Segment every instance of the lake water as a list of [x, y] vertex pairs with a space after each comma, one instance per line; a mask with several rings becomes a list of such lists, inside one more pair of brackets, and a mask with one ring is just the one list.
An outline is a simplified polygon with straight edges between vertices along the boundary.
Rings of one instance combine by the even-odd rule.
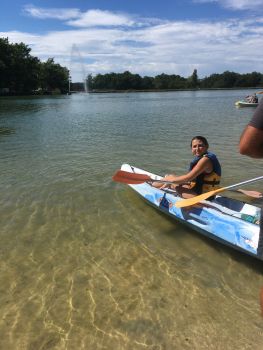
[[[0, 98], [0, 240], [0, 349], [31, 350], [46, 349], [137, 350], [212, 349], [221, 350], [246, 349], [261, 350], [263, 345], [263, 319], [260, 313], [259, 292], [263, 282], [263, 263], [206, 238], [160, 213], [145, 203], [127, 186], [113, 182], [111, 176], [125, 162], [159, 174], [174, 172], [181, 174], [185, 172], [192, 157], [189, 145], [191, 138], [197, 134], [207, 136], [211, 150], [218, 155], [223, 167], [222, 185], [229, 185], [262, 175], [263, 161], [250, 159], [238, 153], [239, 136], [254, 112], [253, 108], [236, 109], [234, 103], [253, 90], [215, 91], [105, 94], [74, 94], [70, 96], [25, 98]], [[245, 188], [263, 191], [263, 182]], [[235, 198], [246, 199], [243, 195], [235, 194]]]

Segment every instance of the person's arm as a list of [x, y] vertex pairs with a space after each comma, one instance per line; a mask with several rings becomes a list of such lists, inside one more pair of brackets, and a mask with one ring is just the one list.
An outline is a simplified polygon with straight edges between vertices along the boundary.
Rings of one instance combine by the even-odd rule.
[[181, 176], [171, 175], [165, 176], [165, 180], [174, 182], [176, 184], [182, 184], [187, 183], [193, 180], [199, 175], [205, 171], [209, 173], [213, 170], [213, 166], [211, 160], [206, 157], [202, 157], [204, 158], [200, 159], [194, 168], [186, 174]]
[[259, 129], [256, 128], [250, 125], [248, 125], [243, 132], [240, 139], [239, 146], [239, 151], [242, 155], [246, 155], [253, 158], [263, 158], [263, 130]]

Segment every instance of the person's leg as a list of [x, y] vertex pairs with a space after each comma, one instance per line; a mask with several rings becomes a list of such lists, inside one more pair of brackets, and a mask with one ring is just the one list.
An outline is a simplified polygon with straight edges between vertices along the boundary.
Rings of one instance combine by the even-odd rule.
[[186, 198], [191, 198], [197, 196], [197, 192], [196, 194], [193, 190], [189, 189], [189, 186], [187, 185], [177, 185], [175, 189], [178, 195], [183, 198], [188, 199]]

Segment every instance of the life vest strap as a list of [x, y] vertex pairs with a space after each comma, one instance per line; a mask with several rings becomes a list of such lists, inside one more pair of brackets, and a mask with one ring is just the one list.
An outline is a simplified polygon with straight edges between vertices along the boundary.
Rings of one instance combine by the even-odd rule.
[[215, 185], [219, 185], [220, 183], [220, 181], [212, 180], [214, 181], [203, 180], [203, 184]]

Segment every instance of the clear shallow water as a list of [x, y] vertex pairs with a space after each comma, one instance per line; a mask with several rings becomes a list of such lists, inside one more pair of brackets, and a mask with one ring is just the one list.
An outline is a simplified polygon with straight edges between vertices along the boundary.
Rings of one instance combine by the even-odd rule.
[[[262, 349], [263, 337], [263, 323], [259, 306], [259, 290], [263, 284], [262, 263], [209, 240], [149, 207], [126, 186], [112, 182], [111, 177], [124, 161], [160, 174], [172, 171], [183, 173], [191, 159], [189, 144], [193, 135], [200, 134], [207, 136], [211, 150], [219, 155], [223, 168], [223, 184], [227, 185], [262, 175], [263, 161], [249, 159], [238, 154], [237, 147], [240, 134], [253, 112], [252, 108], [235, 109], [234, 102], [250, 92], [245, 91], [217, 91], [76, 95], [64, 97], [30, 98], [0, 98], [0, 222], [0, 348], [5, 349], [172, 349]], [[263, 182], [250, 187], [263, 191]]]

